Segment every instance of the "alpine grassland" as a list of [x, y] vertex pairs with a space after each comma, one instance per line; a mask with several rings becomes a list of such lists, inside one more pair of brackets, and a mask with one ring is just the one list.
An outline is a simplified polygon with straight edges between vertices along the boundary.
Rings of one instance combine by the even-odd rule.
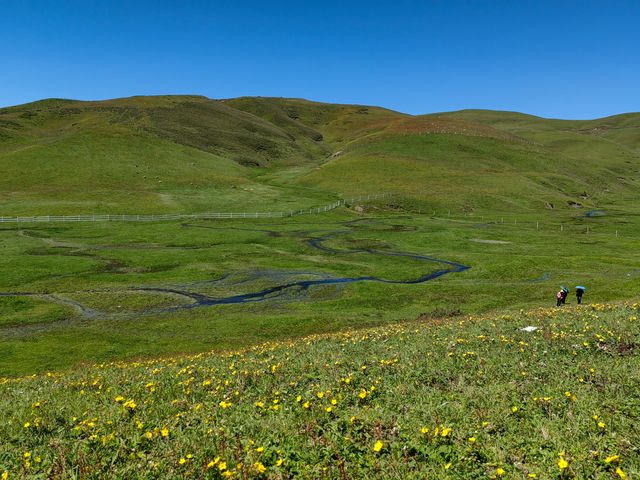
[[[376, 107], [257, 97], [216, 100], [195, 96], [158, 96], [85, 102], [55, 98], [0, 110], [0, 479], [32, 478], [637, 478], [640, 473], [638, 329], [640, 132], [640, 113], [584, 121], [551, 120], [518, 113], [472, 110], [415, 116]], [[563, 308], [554, 307], [559, 287], [587, 286], [583, 305], [578, 305], [572, 292]], [[167, 221], [135, 221], [148, 214], [181, 215]], [[92, 222], [55, 221], [60, 216], [90, 215]], [[211, 212], [242, 214], [244, 218], [202, 218]], [[102, 221], [100, 215], [130, 215], [129, 221]]]
[[639, 432], [640, 419], [638, 341], [640, 330], [637, 304], [595, 304], [560, 308], [538, 308], [503, 314], [426, 318], [413, 322], [260, 344], [245, 349], [166, 357], [130, 362], [109, 362], [80, 369], [0, 380], [0, 404], [3, 414], [0, 424], [0, 470], [4, 478], [386, 478], [635, 478], [640, 475]]
[[[608, 217], [538, 220], [534, 217], [454, 217], [383, 210], [375, 215], [357, 214], [345, 208], [331, 213], [282, 219], [214, 220], [149, 223], [107, 223], [4, 225], [0, 238], [4, 256], [12, 261], [0, 264], [0, 291], [11, 293], [0, 297], [1, 324], [0, 375], [21, 375], [64, 368], [81, 363], [180, 352], [235, 348], [262, 341], [415, 319], [423, 315], [437, 316], [554, 304], [558, 285], [588, 284], [585, 300], [610, 301], [627, 297], [637, 289], [640, 261], [635, 252], [637, 227], [610, 212]], [[418, 279], [442, 271], [447, 273], [422, 283]], [[246, 301], [228, 304], [242, 295], [249, 295]], [[270, 288], [289, 285], [280, 291], [268, 292]], [[470, 268], [463, 270], [442, 261]], [[264, 296], [250, 296], [266, 290]]]

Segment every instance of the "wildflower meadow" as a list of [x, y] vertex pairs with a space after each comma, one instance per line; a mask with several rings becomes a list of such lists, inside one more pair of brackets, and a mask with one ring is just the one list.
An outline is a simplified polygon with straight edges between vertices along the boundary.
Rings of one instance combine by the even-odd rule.
[[71, 371], [0, 380], [0, 478], [265, 478], [275, 479], [298, 478], [466, 478], [637, 478], [640, 474], [640, 381], [638, 304], [596, 304], [580, 307], [542, 308], [502, 315], [458, 316], [264, 344], [244, 350], [91, 365]]

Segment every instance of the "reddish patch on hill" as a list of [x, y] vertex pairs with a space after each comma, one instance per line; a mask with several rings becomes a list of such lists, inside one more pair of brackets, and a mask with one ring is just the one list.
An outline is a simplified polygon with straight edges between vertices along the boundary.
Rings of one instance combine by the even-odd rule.
[[519, 137], [513, 135], [496, 129], [492, 127], [462, 120], [454, 119], [447, 119], [426, 115], [396, 120], [389, 125], [386, 132], [397, 134], [451, 134], [494, 138], [503, 140], [520, 141]]

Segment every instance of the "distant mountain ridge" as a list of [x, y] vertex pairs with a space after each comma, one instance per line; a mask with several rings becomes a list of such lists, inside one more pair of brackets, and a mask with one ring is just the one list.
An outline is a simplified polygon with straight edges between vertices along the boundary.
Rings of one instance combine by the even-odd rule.
[[6, 174], [0, 180], [0, 214], [108, 212], [125, 213], [135, 205], [140, 212], [198, 211], [269, 204], [296, 205], [303, 201], [327, 200], [343, 193], [372, 193], [391, 190], [411, 196], [433, 196], [419, 201], [462, 208], [539, 208], [551, 205], [595, 205], [635, 198], [640, 177], [640, 113], [629, 113], [593, 120], [554, 120], [513, 112], [467, 110], [413, 116], [378, 107], [321, 103], [300, 99], [249, 97], [215, 100], [200, 96], [140, 96], [101, 101], [50, 99], [0, 109], [0, 166]]

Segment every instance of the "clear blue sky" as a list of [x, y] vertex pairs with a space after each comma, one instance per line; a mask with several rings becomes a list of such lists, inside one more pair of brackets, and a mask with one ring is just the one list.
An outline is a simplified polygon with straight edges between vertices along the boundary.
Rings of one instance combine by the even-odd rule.
[[640, 1], [404, 1], [302, 1], [173, 1], [99, 0], [58, 1], [0, 0], [0, 107], [51, 97], [101, 99], [142, 94], [202, 94], [216, 99], [247, 95], [300, 97], [321, 101], [378, 105], [410, 113], [423, 113], [469, 108], [516, 110], [548, 117], [569, 118], [591, 118], [640, 109]]

